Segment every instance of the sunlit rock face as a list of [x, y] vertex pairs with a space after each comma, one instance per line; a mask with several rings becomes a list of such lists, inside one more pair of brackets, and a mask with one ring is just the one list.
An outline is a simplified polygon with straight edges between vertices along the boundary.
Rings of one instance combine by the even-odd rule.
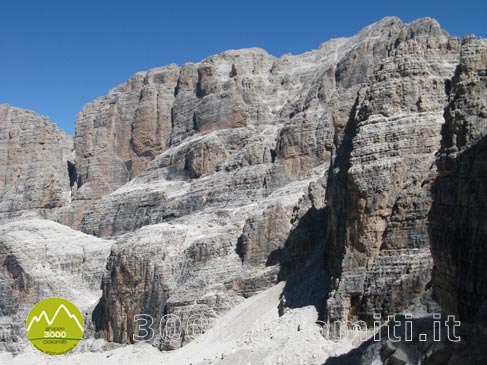
[[71, 189], [70, 170], [74, 169], [73, 143], [72, 138], [59, 129], [47, 117], [43, 117], [33, 112], [3, 104], [0, 107], [0, 221], [21, 216], [30, 212], [47, 217], [54, 217], [59, 209], [71, 203]]
[[[283, 279], [290, 279], [287, 287], [288, 305], [316, 304], [327, 319], [364, 318], [375, 312], [394, 313], [420, 301], [430, 277], [432, 265], [426, 224], [431, 202], [430, 184], [436, 176], [435, 153], [440, 147], [443, 110], [449, 98], [444, 84], [453, 77], [460, 53], [460, 41], [444, 32], [434, 20], [422, 19], [406, 25], [396, 18], [387, 18], [368, 27], [352, 38], [334, 39], [303, 55], [275, 58], [259, 48], [225, 52], [195, 64], [158, 69], [136, 75], [129, 82], [90, 105], [90, 121], [100, 120], [95, 135], [114, 139], [112, 129], [124, 120], [132, 120], [130, 132], [117, 132], [118, 141], [102, 144], [119, 161], [120, 173], [106, 170], [98, 160], [97, 143], [80, 142], [79, 148], [85, 148], [86, 166], [101, 171], [92, 182], [105, 181], [100, 196], [115, 188], [85, 210], [79, 228], [92, 235], [118, 237], [108, 265], [111, 273], [103, 283], [104, 294], [99, 309], [98, 329], [111, 340], [128, 342], [135, 327], [125, 320], [142, 311], [160, 318], [162, 313], [203, 313], [214, 318], [243, 299]], [[158, 120], [170, 121], [164, 131], [164, 142], [141, 160], [134, 151], [134, 123], [141, 120], [121, 117], [119, 101], [137, 91], [153, 89], [153, 80], [159, 80], [158, 88], [165, 91], [157, 99], [171, 105], [169, 115], [160, 109]], [[298, 295], [291, 279], [306, 272], [313, 269], [312, 282], [323, 282], [321, 290]], [[146, 100], [142, 91], [129, 104], [134, 117], [138, 108], [159, 110], [157, 105]], [[93, 186], [86, 177], [79, 182], [78, 193]], [[180, 276], [181, 261], [193, 269]], [[77, 128], [88, 125], [82, 115]], [[95, 113], [101, 101], [104, 112]]]
[[25, 218], [0, 225], [0, 323], [3, 339], [0, 344], [0, 352], [6, 350], [20, 353], [25, 345], [25, 320], [33, 305], [42, 300], [51, 297], [62, 297], [71, 301], [83, 312], [87, 334], [92, 334], [91, 314], [101, 295], [100, 284], [110, 250], [113, 242], [87, 235], [55, 222], [36, 218]]
[[[323, 321], [370, 319], [375, 312], [386, 316], [407, 309], [420, 314], [435, 307], [429, 289], [434, 259], [433, 286], [444, 309], [466, 314], [484, 298], [481, 264], [466, 265], [482, 256], [483, 210], [484, 186], [475, 179], [485, 175], [483, 150], [485, 131], [485, 41], [469, 38], [463, 42], [443, 31], [435, 20], [425, 18], [407, 24], [391, 16], [369, 26], [353, 37], [333, 39], [308, 53], [275, 57], [258, 48], [227, 51], [193, 64], [171, 65], [135, 74], [130, 80], [85, 106], [77, 118], [74, 142], [40, 116], [7, 106], [0, 107], [1, 148], [9, 158], [0, 160], [0, 177], [4, 179], [0, 216], [9, 219], [18, 215], [39, 214], [84, 232], [79, 238], [57, 225], [44, 234], [38, 226], [26, 229], [56, 241], [61, 234], [88, 242], [94, 260], [85, 269], [93, 271], [93, 281], [76, 280], [75, 289], [91, 293], [85, 298], [96, 298], [95, 283], [101, 284], [102, 294], [95, 310], [92, 300], [81, 303], [92, 316], [97, 337], [128, 344], [139, 331], [133, 316], [143, 313], [151, 315], [157, 324], [164, 314], [176, 314], [183, 318], [201, 314], [212, 321], [250, 297], [285, 280], [278, 312], [313, 305]], [[39, 296], [21, 291], [43, 281], [20, 260], [27, 252], [20, 246], [14, 256], [10, 240], [4, 244], [5, 291], [12, 298], [26, 298], [28, 304]], [[83, 266], [85, 254], [73, 252], [64, 271]], [[168, 345], [155, 338], [152, 343], [160, 348], [179, 347], [191, 339], [182, 337], [181, 342]], [[21, 227], [5, 226], [7, 234]], [[462, 287], [464, 292], [449, 289]]]

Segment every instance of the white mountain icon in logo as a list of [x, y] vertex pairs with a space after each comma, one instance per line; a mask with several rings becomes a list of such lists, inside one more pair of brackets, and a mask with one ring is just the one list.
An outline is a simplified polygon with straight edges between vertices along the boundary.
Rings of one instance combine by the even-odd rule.
[[71, 313], [67, 307], [63, 304], [60, 304], [52, 318], [51, 320], [44, 309], [39, 316], [34, 316], [31, 320], [27, 327], [27, 332], [29, 332], [31, 328], [34, 323], [39, 323], [44, 317], [44, 319], [47, 323], [47, 325], [51, 326], [55, 321], [58, 316], [62, 310], [67, 314], [69, 318], [74, 320], [74, 321], [81, 331], [84, 331], [83, 327], [78, 320], [77, 316]]

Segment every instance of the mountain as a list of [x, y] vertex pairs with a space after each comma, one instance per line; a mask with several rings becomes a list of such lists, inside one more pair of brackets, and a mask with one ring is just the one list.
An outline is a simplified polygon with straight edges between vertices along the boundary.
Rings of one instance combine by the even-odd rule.
[[91, 314], [100, 296], [100, 283], [105, 270], [106, 260], [113, 242], [84, 234], [52, 221], [35, 218], [25, 218], [0, 225], [0, 323], [7, 341], [0, 342], [0, 351], [22, 352], [27, 341], [25, 326], [28, 315], [34, 304], [48, 297], [62, 297], [74, 303], [83, 314], [86, 325], [86, 333], [92, 333], [94, 329], [91, 323]]
[[[135, 314], [150, 314], [157, 324], [167, 313], [186, 318], [201, 314], [212, 322], [221, 320], [256, 296], [282, 288], [270, 327], [298, 314], [326, 322], [362, 320], [370, 324], [374, 314], [386, 316], [406, 311], [420, 317], [442, 310], [469, 322], [481, 317], [486, 291], [483, 270], [485, 218], [485, 165], [487, 41], [471, 36], [461, 40], [446, 33], [435, 20], [426, 17], [407, 24], [393, 16], [368, 26], [351, 38], [333, 39], [304, 54], [275, 57], [260, 49], [229, 50], [195, 64], [171, 65], [139, 73], [104, 96], [86, 105], [78, 116], [73, 141], [34, 113], [6, 106], [0, 107], [0, 147], [8, 158], [0, 166], [0, 176], [5, 176], [0, 227], [14, 234], [19, 215], [27, 228], [34, 215], [38, 232], [48, 238], [54, 227], [103, 245], [87, 259], [96, 274], [90, 290], [101, 284], [102, 295], [92, 314], [92, 330], [105, 341], [129, 344], [139, 329], [133, 319]], [[25, 250], [10, 254], [9, 246], [0, 238], [0, 264], [13, 255], [23, 277], [29, 276], [33, 286], [45, 279], [34, 271], [32, 261], [19, 262]], [[365, 345], [349, 355], [358, 356], [360, 363], [404, 361], [398, 356]], [[0, 304], [23, 293], [4, 264]], [[194, 339], [187, 335], [170, 345], [156, 337], [150, 343], [161, 349], [177, 349]], [[276, 339], [252, 361], [262, 362], [267, 354], [278, 354], [283, 343]], [[334, 353], [329, 349], [303, 359], [312, 363], [323, 362]], [[236, 363], [240, 356], [234, 355], [211, 363]], [[412, 353], [433, 359], [434, 355], [419, 347]], [[239, 345], [244, 353], [258, 345], [252, 341]], [[30, 304], [44, 296], [28, 294]], [[350, 350], [350, 343], [341, 343], [342, 352]], [[24, 236], [29, 245], [35, 247], [35, 240]], [[74, 247], [79, 247], [75, 239], [66, 240]], [[191, 351], [191, 344], [178, 351]], [[20, 158], [25, 149], [30, 157]]]
[[50, 217], [63, 206], [71, 201], [71, 191], [69, 173], [69, 166], [74, 166], [73, 139], [56, 127], [48, 118], [39, 116], [33, 112], [13, 107], [5, 104], [0, 104], [0, 149], [1, 153], [0, 172], [1, 183], [0, 188], [0, 219], [4, 220], [13, 217], [17, 217], [27, 211], [34, 211], [45, 216]]

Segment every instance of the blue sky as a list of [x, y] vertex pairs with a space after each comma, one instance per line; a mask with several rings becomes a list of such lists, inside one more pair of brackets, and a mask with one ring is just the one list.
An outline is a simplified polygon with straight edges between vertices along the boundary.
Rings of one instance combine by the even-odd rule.
[[190, 61], [195, 62], [223, 50], [258, 46], [277, 56], [287, 53], [297, 54], [318, 47], [320, 43], [331, 38], [352, 35], [365, 26], [386, 16], [395, 15], [408, 22], [420, 17], [428, 16], [436, 18], [444, 28], [454, 35], [474, 34], [487, 37], [487, 2], [478, 0], [449, 1], [364, 1], [347, 0], [327, 1], [239, 1], [174, 1], [140, 0], [136, 1], [88, 0], [3, 0], [0, 9], [0, 102], [32, 110], [49, 117], [68, 133], [73, 134], [76, 115], [85, 103], [105, 94], [110, 89], [126, 80], [135, 72], [172, 63], [181, 64]]

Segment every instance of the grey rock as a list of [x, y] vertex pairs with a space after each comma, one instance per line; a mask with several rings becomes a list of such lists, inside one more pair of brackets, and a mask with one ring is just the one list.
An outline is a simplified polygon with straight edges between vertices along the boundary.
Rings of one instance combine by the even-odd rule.
[[88, 337], [95, 330], [91, 324], [91, 314], [101, 294], [100, 285], [106, 262], [113, 242], [86, 235], [49, 220], [35, 219], [20, 220], [0, 225], [0, 323], [3, 332], [8, 338], [0, 343], [0, 350], [19, 352], [26, 346], [25, 329], [25, 320], [32, 306], [41, 300], [51, 297], [61, 297], [72, 301], [83, 312]]
[[450, 101], [445, 110], [445, 126], [443, 130], [442, 146], [438, 160], [439, 175], [435, 182], [433, 190], [433, 205], [430, 215], [431, 250], [435, 265], [433, 276], [434, 288], [440, 304], [446, 312], [457, 315], [464, 320], [475, 320], [483, 312], [482, 307], [487, 299], [487, 279], [484, 263], [487, 231], [486, 218], [487, 193], [486, 189], [487, 173], [487, 146], [486, 142], [487, 128], [487, 81], [485, 73], [487, 66], [487, 40], [468, 37], [463, 42], [461, 60], [451, 84]]
[[370, 71], [370, 76], [359, 92], [345, 128], [335, 136], [335, 156], [328, 181], [327, 201], [327, 232], [326, 261], [331, 273], [332, 291], [327, 303], [328, 317], [330, 321], [357, 318], [367, 319], [374, 313], [385, 315], [398, 312], [409, 306], [412, 298], [422, 294], [430, 278], [432, 263], [429, 253], [429, 241], [426, 228], [427, 216], [431, 203], [430, 185], [436, 174], [434, 163], [435, 153], [440, 145], [440, 132], [443, 121], [443, 109], [447, 102], [444, 83], [453, 76], [458, 59], [460, 45], [458, 40], [445, 34], [434, 20], [423, 19], [401, 27], [393, 26], [391, 30], [380, 34], [369, 58], [361, 54], [350, 57], [372, 64], [359, 66]]
[[125, 184], [131, 177], [138, 174], [153, 157], [164, 150], [169, 133], [171, 109], [179, 71], [176, 65], [166, 67], [136, 74], [126, 83], [115, 88], [106, 96], [98, 99], [84, 107], [77, 119], [74, 145], [77, 158], [77, 187], [75, 198], [79, 200], [95, 200]]
[[[406, 25], [396, 18], [386, 18], [349, 39], [333, 40], [304, 55], [275, 58], [258, 49], [225, 52], [196, 64], [185, 64], [179, 72], [171, 119], [170, 141], [137, 177], [91, 206], [84, 213], [80, 229], [89, 234], [118, 237], [118, 244], [110, 259], [110, 279], [105, 281], [97, 327], [112, 341], [130, 342], [133, 323], [125, 322], [138, 312], [148, 313], [159, 319], [163, 313], [204, 313], [211, 318], [219, 315], [241, 300], [284, 279], [289, 280], [285, 290], [288, 306], [324, 303], [328, 292], [326, 315], [329, 320], [369, 316], [375, 312], [391, 314], [417, 304], [420, 297], [426, 297], [425, 286], [429, 282], [432, 264], [426, 227], [427, 214], [431, 204], [430, 185], [436, 175], [434, 154], [439, 149], [443, 109], [448, 99], [444, 85], [453, 75], [459, 58], [460, 41], [443, 32], [436, 21], [427, 18]], [[181, 261], [190, 263], [191, 273], [176, 280], [173, 274]], [[174, 232], [191, 232], [192, 238], [174, 236]], [[305, 278], [309, 289], [299, 288], [300, 278]], [[323, 283], [320, 290], [310, 290], [319, 281]]]
[[2, 104], [0, 110], [0, 222], [33, 212], [38, 215], [54, 219], [60, 208], [70, 204], [71, 200], [70, 172], [74, 167], [73, 143], [72, 138], [59, 129], [48, 118], [40, 116], [36, 113]]
[[[102, 296], [93, 314], [96, 335], [119, 343], [130, 343], [139, 330], [133, 319], [135, 314], [150, 314], [158, 324], [165, 314], [176, 314], [185, 319], [198, 314], [214, 320], [251, 296], [274, 286], [278, 281], [286, 281], [277, 309], [284, 319], [294, 309], [314, 305], [322, 320], [370, 319], [373, 313], [388, 315], [409, 309], [422, 314], [434, 308], [429, 285], [434, 260], [433, 284], [443, 309], [456, 311], [466, 318], [473, 312], [483, 315], [479, 305], [485, 298], [485, 278], [481, 270], [483, 221], [485, 160], [485, 41], [469, 37], [462, 43], [442, 30], [436, 21], [426, 18], [407, 24], [392, 16], [363, 29], [351, 38], [334, 39], [309, 52], [276, 58], [257, 48], [229, 51], [180, 67], [173, 65], [135, 74], [130, 80], [84, 107], [77, 120], [73, 157], [69, 140], [54, 132], [46, 156], [35, 142], [29, 153], [53, 160], [52, 166], [38, 160], [40, 170], [20, 160], [10, 140], [11, 108], [0, 108], [0, 119], [10, 122], [2, 131], [1, 149], [15, 152], [13, 162], [2, 166], [8, 187], [1, 200], [6, 218], [34, 211], [86, 233], [115, 240], [102, 281], [104, 251], [112, 241], [92, 238], [104, 248], [93, 253], [94, 282], [75, 281], [95, 297], [92, 284], [101, 280]], [[9, 316], [21, 313], [19, 298], [24, 295], [28, 304], [39, 296], [22, 291], [40, 280], [19, 262], [28, 253], [21, 248], [12, 257], [10, 245], [5, 250], [3, 291], [13, 300]], [[427, 351], [397, 344], [381, 355], [378, 346], [365, 347], [367, 363], [412, 363]], [[17, 110], [14, 114], [30, 115], [27, 129], [20, 129], [18, 141], [29, 141], [45, 134], [31, 133], [38, 118]], [[36, 182], [35, 194], [26, 194], [27, 183], [15, 185], [14, 174], [20, 167], [29, 181]], [[168, 343], [157, 337], [151, 343], [162, 349], [174, 349], [193, 339], [186, 334], [177, 343]], [[446, 350], [439, 346], [429, 358], [439, 362]], [[45, 173], [53, 168], [53, 184], [45, 183]], [[74, 267], [81, 254], [65, 259]], [[45, 227], [58, 232], [45, 237], [59, 237], [61, 228]], [[13, 118], [19, 125], [25, 116]], [[21, 228], [9, 225], [8, 232]], [[88, 314], [93, 309], [84, 301]], [[72, 174], [66, 169], [69, 160]], [[435, 155], [440, 150], [438, 165]]]

